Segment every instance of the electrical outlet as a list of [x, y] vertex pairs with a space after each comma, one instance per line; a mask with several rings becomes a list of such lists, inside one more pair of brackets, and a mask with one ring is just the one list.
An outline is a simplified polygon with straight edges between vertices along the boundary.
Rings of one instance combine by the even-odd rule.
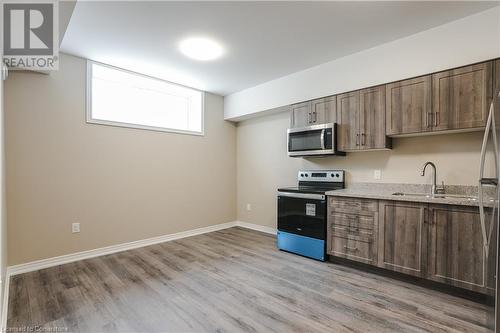
[[252, 209], [251, 204], [249, 203], [247, 203], [246, 208], [247, 211], [251, 211]]
[[80, 231], [80, 223], [72, 223], [72, 233], [79, 233]]
[[379, 180], [381, 179], [381, 170], [374, 170], [374, 179]]

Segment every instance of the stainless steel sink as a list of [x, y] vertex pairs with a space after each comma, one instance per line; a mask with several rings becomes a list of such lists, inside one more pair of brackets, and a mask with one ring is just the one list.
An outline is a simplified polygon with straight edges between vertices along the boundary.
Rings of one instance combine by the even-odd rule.
[[398, 192], [394, 192], [396, 193], [392, 193], [392, 195], [397, 196], [405, 196], [424, 197], [434, 199], [443, 199], [450, 198], [463, 199], [473, 201], [477, 201], [478, 199], [477, 197], [473, 196], [462, 195], [452, 194], [437, 194], [433, 195], [424, 193], [412, 193]]

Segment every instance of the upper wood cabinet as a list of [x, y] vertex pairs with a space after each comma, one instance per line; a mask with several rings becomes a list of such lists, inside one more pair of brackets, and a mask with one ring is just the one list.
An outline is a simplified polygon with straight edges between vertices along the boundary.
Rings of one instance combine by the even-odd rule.
[[296, 128], [309, 126], [319, 124], [332, 123], [337, 122], [336, 101], [336, 96], [322, 98], [311, 101], [295, 104], [291, 106], [291, 127]]
[[396, 135], [417, 133], [431, 131], [432, 101], [432, 82], [431, 75], [391, 83], [386, 85], [386, 135]]
[[379, 149], [390, 148], [391, 142], [385, 135], [385, 86], [379, 86], [343, 94], [337, 96], [337, 107], [339, 127], [338, 139], [339, 141], [339, 150], [348, 151]]
[[433, 95], [433, 112], [432, 127], [433, 131], [479, 128], [486, 126], [489, 107], [492, 97], [493, 90], [492, 81], [493, 78], [492, 61], [487, 62], [455, 69], [438, 73], [432, 75]]
[[383, 149], [391, 147], [391, 139], [387, 139], [385, 131], [385, 85], [371, 88], [360, 90], [360, 115], [359, 119], [360, 123], [360, 149]]
[[472, 65], [466, 66], [423, 76], [310, 101], [291, 105], [291, 127], [302, 127], [318, 124], [337, 122], [338, 126], [338, 149], [342, 151], [356, 151], [392, 148], [391, 136], [412, 136], [434, 132], [479, 130], [485, 127], [494, 90], [500, 92], [500, 59]]
[[390, 201], [381, 201], [379, 208], [379, 233], [378, 266], [384, 268], [424, 278], [426, 269], [426, 260], [427, 234], [426, 223], [427, 205], [418, 203]]
[[309, 126], [311, 121], [311, 103], [310, 101], [302, 103], [291, 105], [291, 127], [302, 127]]
[[360, 119], [359, 91], [356, 91], [339, 95], [337, 97], [338, 129], [337, 137], [338, 139], [338, 149], [342, 151], [357, 150], [359, 149], [360, 141], [359, 134], [360, 130], [359, 126], [360, 124], [359, 117]]

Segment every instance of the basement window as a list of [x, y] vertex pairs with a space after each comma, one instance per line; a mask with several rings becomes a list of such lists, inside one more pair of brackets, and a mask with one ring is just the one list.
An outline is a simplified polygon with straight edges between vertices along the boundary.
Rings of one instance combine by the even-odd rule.
[[87, 66], [87, 122], [89, 123], [142, 129], [198, 135], [203, 135], [203, 92], [166, 81], [102, 64], [88, 61]]

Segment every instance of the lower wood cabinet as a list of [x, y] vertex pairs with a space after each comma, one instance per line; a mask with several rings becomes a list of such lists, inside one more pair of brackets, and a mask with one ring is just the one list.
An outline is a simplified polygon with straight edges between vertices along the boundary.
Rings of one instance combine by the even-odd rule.
[[[479, 213], [478, 208], [458, 206], [436, 206], [432, 205], [429, 209], [429, 217], [428, 278], [440, 282], [484, 293], [488, 279], [494, 279], [494, 270], [488, 270], [487, 260], [483, 247], [483, 240]], [[495, 255], [491, 246], [490, 253], [490, 260], [494, 259]]]
[[346, 198], [330, 198], [328, 206], [327, 231], [327, 253], [331, 255], [365, 263], [375, 265], [377, 261], [378, 221], [378, 212], [377, 202], [373, 200], [356, 199]]
[[426, 216], [427, 209], [425, 204], [421, 204], [408, 202], [388, 201], [381, 201], [379, 207], [380, 214], [379, 231], [380, 236], [379, 243], [379, 251], [378, 266], [388, 269], [420, 277], [425, 276], [426, 261], [425, 250], [427, 243]]
[[486, 211], [487, 229], [491, 236], [488, 257], [484, 252], [479, 210], [477, 207], [429, 204], [400, 201], [391, 201], [328, 197], [328, 228], [327, 251], [330, 255], [349, 259], [410, 275], [490, 295], [494, 291], [496, 259], [496, 247], [497, 219], [491, 219], [491, 213]]

